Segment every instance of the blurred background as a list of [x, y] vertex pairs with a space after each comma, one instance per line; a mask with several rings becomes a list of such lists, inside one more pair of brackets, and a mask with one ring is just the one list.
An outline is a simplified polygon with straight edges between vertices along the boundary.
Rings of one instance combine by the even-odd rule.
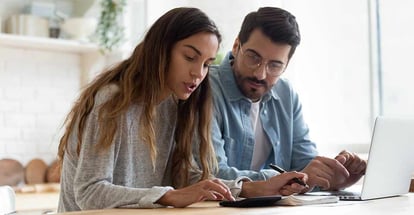
[[[198, 7], [208, 14], [218, 25], [223, 35], [223, 42], [218, 54], [223, 55], [230, 50], [245, 15], [263, 6], [281, 7], [296, 15], [303, 38], [284, 76], [291, 80], [301, 99], [306, 120], [310, 126], [312, 139], [317, 143], [323, 155], [334, 155], [342, 148], [361, 153], [367, 153], [374, 119], [378, 115], [395, 115], [410, 117], [414, 114], [414, 85], [410, 84], [414, 76], [411, 66], [410, 52], [414, 47], [414, 30], [411, 26], [414, 21], [414, 2], [407, 0], [253, 0], [225, 0], [214, 2], [207, 0], [56, 0], [0, 0], [0, 105], [0, 158], [13, 158], [25, 165], [34, 158], [41, 158], [49, 166], [55, 159], [63, 120], [82, 87], [104, 68], [128, 56], [154, 21], [172, 7], [185, 6]], [[108, 11], [117, 18], [102, 18], [101, 14], [108, 2], [117, 5], [117, 10]], [[122, 35], [114, 35], [112, 29], [99, 27], [101, 22], [107, 22]], [[114, 40], [114, 44], [103, 43], [102, 34], [110, 32], [106, 36]], [[99, 30], [101, 35], [95, 35]]]

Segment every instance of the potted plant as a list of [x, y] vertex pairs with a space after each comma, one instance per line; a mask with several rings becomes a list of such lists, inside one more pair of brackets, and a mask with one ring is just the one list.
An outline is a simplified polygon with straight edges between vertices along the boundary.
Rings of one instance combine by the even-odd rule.
[[96, 31], [96, 40], [98, 44], [101, 48], [103, 52], [110, 52], [117, 48], [121, 45], [124, 40], [124, 28], [121, 21], [124, 10], [126, 4], [126, 0], [100, 0], [101, 11]]

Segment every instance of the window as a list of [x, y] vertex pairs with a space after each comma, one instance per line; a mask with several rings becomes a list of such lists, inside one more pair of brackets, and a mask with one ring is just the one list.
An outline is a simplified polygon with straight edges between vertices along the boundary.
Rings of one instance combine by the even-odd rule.
[[322, 148], [337, 146], [341, 147], [345, 144], [361, 144], [369, 143], [373, 120], [371, 116], [372, 106], [371, 94], [370, 45], [368, 6], [367, 1], [353, 0], [343, 1], [339, 0], [327, 1], [322, 0], [298, 1], [286, 1], [285, 8], [293, 13], [297, 18], [301, 31], [302, 41], [289, 66], [286, 75], [292, 82], [298, 92], [302, 102], [305, 116], [311, 130], [311, 137]]
[[382, 73], [382, 96], [383, 113], [389, 115], [397, 115], [414, 116], [414, 87], [413, 83], [414, 73], [411, 63], [413, 61], [412, 56], [412, 50], [414, 50], [414, 28], [410, 27], [414, 24], [414, 15], [412, 11], [414, 7], [414, 2], [409, 0], [388, 1], [384, 0], [379, 0], [381, 28], [381, 49]]

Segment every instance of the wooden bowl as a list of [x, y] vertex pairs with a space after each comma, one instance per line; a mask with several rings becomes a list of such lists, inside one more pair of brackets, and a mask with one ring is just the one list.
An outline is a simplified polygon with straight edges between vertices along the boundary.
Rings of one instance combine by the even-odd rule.
[[51, 183], [59, 183], [60, 181], [60, 172], [59, 165], [57, 160], [54, 160], [49, 166], [46, 173], [46, 182]]
[[25, 169], [25, 183], [28, 184], [41, 184], [46, 182], [46, 172], [48, 167], [44, 161], [40, 159], [32, 159], [27, 165]]
[[22, 164], [18, 161], [13, 159], [1, 159], [0, 162], [0, 186], [3, 185], [16, 186], [24, 182], [24, 168]]

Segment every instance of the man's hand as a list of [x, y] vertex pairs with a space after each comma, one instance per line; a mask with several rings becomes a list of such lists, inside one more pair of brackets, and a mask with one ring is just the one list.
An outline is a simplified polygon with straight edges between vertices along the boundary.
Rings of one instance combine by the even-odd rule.
[[245, 197], [265, 196], [270, 195], [291, 195], [291, 194], [304, 192], [305, 186], [298, 184], [293, 181], [294, 178], [298, 178], [306, 183], [307, 181], [307, 175], [303, 173], [297, 172], [286, 172], [272, 177], [265, 181], [254, 181], [244, 182], [242, 187], [242, 191], [240, 196]]
[[343, 189], [350, 186], [358, 181], [365, 173], [366, 165], [366, 161], [362, 159], [354, 153], [351, 153], [346, 151], [342, 151], [333, 159], [325, 157], [318, 156], [314, 159], [301, 171], [307, 173], [309, 178], [308, 181], [310, 188], [309, 190], [316, 186], [320, 187], [324, 190], [338, 190]]
[[365, 173], [366, 168], [367, 164], [367, 161], [361, 158], [357, 155], [354, 153], [349, 152], [345, 150], [343, 150], [334, 158], [338, 161], [346, 168], [350, 175], [349, 176], [344, 182], [343, 184], [339, 183], [336, 185], [340, 188], [344, 188], [350, 186], [358, 181]]
[[308, 175], [308, 182], [309, 187], [308, 191], [312, 189], [316, 186], [318, 186], [325, 190], [335, 189], [337, 183], [344, 183], [347, 177], [349, 177], [349, 173], [347, 169], [337, 160], [327, 157], [317, 156], [301, 171]]

